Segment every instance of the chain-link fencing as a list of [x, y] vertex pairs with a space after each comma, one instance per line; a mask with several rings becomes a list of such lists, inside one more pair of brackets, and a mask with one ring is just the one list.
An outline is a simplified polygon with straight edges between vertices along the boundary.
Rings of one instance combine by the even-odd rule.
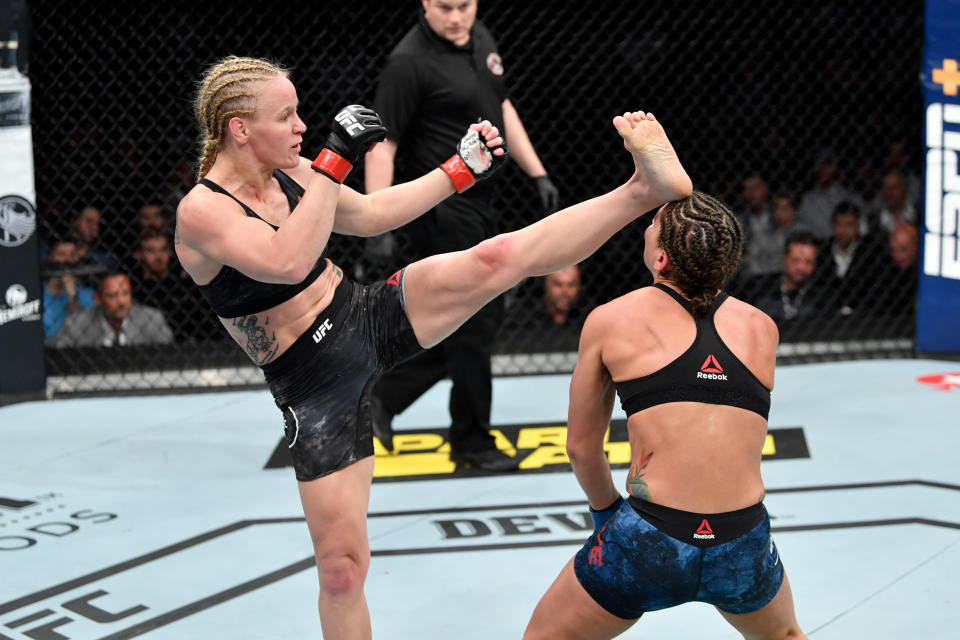
[[[497, 38], [513, 101], [566, 206], [599, 194], [625, 181], [632, 167], [609, 120], [627, 109], [651, 110], [662, 121], [697, 189], [720, 196], [740, 215], [747, 240], [743, 265], [728, 289], [771, 314], [781, 325], [781, 356], [848, 357], [911, 352], [914, 319], [922, 100], [918, 78], [923, 40], [922, 1], [834, 2], [568, 2], [480, 0], [479, 17]], [[343, 104], [372, 102], [379, 70], [390, 50], [414, 23], [420, 2], [291, 2], [276, 4], [171, 2], [146, 4], [32, 1], [31, 71], [38, 211], [44, 236], [46, 367], [53, 393], [258, 385], [263, 379], [225, 332], [176, 263], [171, 241], [176, 204], [193, 183], [197, 150], [191, 103], [196, 81], [209, 63], [227, 54], [268, 57], [292, 68], [307, 130], [303, 153], [320, 149], [330, 116]], [[642, 260], [644, 219], [623, 230], [580, 266], [578, 294], [568, 277], [524, 282], [507, 295], [507, 311], [497, 344], [497, 370], [502, 373], [570, 370], [580, 323], [591, 307], [651, 282]], [[148, 344], [113, 346], [60, 334], [71, 309], [110, 303], [96, 292], [104, 274], [119, 269], [129, 274], [134, 302], [158, 309], [166, 325], [143, 337]], [[352, 278], [381, 279], [403, 264], [406, 239], [400, 231], [391, 257], [372, 255], [362, 239], [334, 235], [328, 253]], [[498, 177], [497, 209], [504, 232], [531, 223], [542, 215], [535, 185], [512, 163]], [[363, 172], [355, 171], [347, 184], [361, 190]], [[68, 310], [66, 290], [78, 291]]]

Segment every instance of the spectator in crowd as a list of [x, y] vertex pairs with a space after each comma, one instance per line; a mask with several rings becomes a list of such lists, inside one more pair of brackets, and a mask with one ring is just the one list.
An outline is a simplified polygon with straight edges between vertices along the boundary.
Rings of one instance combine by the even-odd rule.
[[[840, 172], [836, 157], [831, 150], [823, 150], [814, 164], [815, 187], [802, 195], [797, 214], [797, 221], [819, 238], [825, 239], [830, 236], [832, 229], [832, 213], [841, 202], [849, 202], [856, 206], [860, 212], [864, 210], [862, 198], [839, 182]], [[866, 232], [865, 220], [861, 220], [864, 225], [861, 231]]]
[[878, 297], [878, 307], [889, 311], [895, 309], [899, 313], [905, 305], [914, 306], [916, 297], [918, 281], [918, 256], [919, 234], [917, 226], [909, 223], [900, 223], [889, 232], [887, 245], [888, 253], [885, 272], [877, 281]]
[[79, 282], [75, 273], [77, 267], [80, 263], [77, 245], [73, 240], [60, 240], [55, 242], [48, 254], [44, 269], [45, 276], [42, 319], [46, 340], [50, 341], [60, 330], [68, 314], [91, 308], [96, 305], [94, 289]]
[[130, 280], [133, 294], [142, 304], [163, 310], [178, 342], [188, 342], [225, 336], [220, 324], [208, 314], [197, 314], [198, 309], [204, 308], [204, 304], [192, 282], [180, 266], [174, 255], [171, 239], [168, 233], [149, 227], [142, 232], [139, 244], [134, 251], [135, 262], [130, 269]]
[[167, 176], [164, 191], [159, 203], [163, 210], [170, 211], [175, 211], [180, 201], [196, 183], [196, 177], [193, 164], [188, 158], [184, 157], [173, 166]]
[[885, 170], [897, 170], [902, 174], [906, 193], [906, 199], [915, 209], [920, 205], [921, 181], [919, 174], [909, 165], [911, 160], [909, 151], [910, 147], [904, 139], [894, 139], [888, 144], [885, 162]]
[[821, 308], [815, 290], [815, 277], [818, 261], [819, 243], [812, 233], [804, 229], [794, 229], [787, 238], [782, 258], [783, 266], [783, 275], [767, 276], [765, 283], [758, 283], [752, 304], [770, 316], [780, 325], [787, 321], [809, 319], [820, 314]]
[[[495, 39], [476, 17], [478, 0], [422, 0], [422, 14], [388, 57], [376, 90], [375, 107], [387, 128], [387, 139], [366, 154], [365, 183], [367, 194], [392, 186], [396, 172], [401, 181], [420, 175], [444, 160], [465, 129], [481, 115], [502, 131], [511, 156], [539, 189], [543, 213], [550, 214], [558, 208], [558, 194], [537, 154], [507, 93], [503, 65]], [[450, 458], [459, 464], [494, 471], [517, 470], [518, 461], [497, 449], [493, 436], [489, 434], [492, 393], [491, 359], [494, 337], [503, 316], [503, 297], [496, 298], [439, 345], [388, 372], [374, 387], [375, 433], [388, 449], [392, 448], [391, 418], [443, 377], [449, 376], [453, 382], [450, 398]], [[439, 253], [463, 250], [495, 235], [499, 230], [492, 200], [498, 176], [491, 181], [449, 198], [404, 228], [413, 246], [413, 260]]]
[[105, 246], [101, 235], [102, 223], [102, 212], [94, 206], [87, 206], [79, 213], [73, 221], [71, 230], [77, 243], [78, 259], [102, 266], [107, 269], [116, 269], [120, 264], [119, 258]]
[[855, 309], [871, 303], [868, 294], [873, 280], [882, 269], [881, 250], [872, 234], [863, 235], [861, 231], [861, 211], [855, 203], [844, 201], [837, 205], [832, 216], [832, 233], [821, 259], [823, 266], [823, 275], [825, 287], [832, 295], [836, 307], [842, 315], [850, 315]]
[[534, 305], [525, 304], [526, 298], [521, 294], [512, 306], [499, 332], [497, 350], [503, 352], [547, 353], [576, 351], [583, 321], [593, 305], [588, 302], [581, 285], [581, 273], [577, 264], [537, 279], [536, 286], [542, 288], [542, 293], [538, 296]]
[[779, 272], [782, 268], [782, 255], [783, 251], [782, 238], [778, 238], [776, 233], [777, 227], [771, 207], [769, 190], [766, 181], [758, 174], [751, 174], [744, 179], [742, 187], [742, 199], [745, 206], [737, 214], [744, 236], [744, 252], [739, 274], [739, 278], [749, 278]]
[[129, 278], [124, 272], [108, 272], [101, 280], [96, 296], [98, 305], [69, 315], [64, 322], [60, 332], [53, 338], [53, 346], [58, 348], [71, 347], [96, 347], [127, 346], [151, 344], [168, 344], [174, 342], [173, 334], [160, 310], [135, 303], [132, 298]]
[[895, 169], [887, 172], [883, 175], [880, 192], [881, 204], [877, 219], [880, 228], [884, 233], [889, 234], [897, 226], [904, 223], [916, 224], [918, 219], [917, 210], [908, 200], [906, 178], [902, 171]]
[[797, 206], [795, 197], [791, 192], [781, 191], [773, 199], [773, 208], [775, 232], [781, 239], [780, 247], [782, 251], [785, 246], [785, 242], [791, 231], [797, 226], [796, 219]]

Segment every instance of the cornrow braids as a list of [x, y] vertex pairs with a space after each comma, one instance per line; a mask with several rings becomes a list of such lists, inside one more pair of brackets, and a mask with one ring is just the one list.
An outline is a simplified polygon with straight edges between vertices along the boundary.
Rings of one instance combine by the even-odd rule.
[[669, 260], [670, 268], [664, 275], [677, 285], [690, 300], [695, 317], [705, 316], [713, 306], [718, 291], [736, 270], [742, 254], [742, 231], [736, 216], [719, 199], [695, 190], [692, 195], [684, 199], [668, 203], [661, 214], [659, 241]]
[[243, 57], [229, 56], [218, 61], [208, 68], [199, 84], [194, 102], [194, 114], [201, 130], [200, 146], [202, 150], [198, 165], [198, 177], [202, 177], [208, 173], [222, 148], [225, 128], [231, 118], [239, 116], [253, 116], [256, 111], [256, 94], [253, 87], [255, 82], [279, 77], [289, 77], [289, 70], [267, 60]]

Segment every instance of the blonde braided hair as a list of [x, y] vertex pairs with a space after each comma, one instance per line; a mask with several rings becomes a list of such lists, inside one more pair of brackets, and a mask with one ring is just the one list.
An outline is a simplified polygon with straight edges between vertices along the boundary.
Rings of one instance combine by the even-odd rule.
[[208, 68], [199, 85], [194, 102], [194, 113], [200, 127], [202, 152], [199, 163], [198, 177], [202, 177], [208, 173], [223, 145], [223, 139], [227, 123], [235, 116], [248, 117], [255, 114], [257, 96], [252, 86], [257, 82], [281, 76], [289, 79], [289, 70], [267, 60], [245, 57], [229, 56], [216, 62]]
[[707, 314], [714, 304], [718, 291], [736, 270], [742, 254], [742, 229], [736, 217], [719, 199], [695, 190], [692, 195], [684, 199], [668, 203], [661, 212], [659, 243], [664, 250], [671, 265], [663, 276], [678, 286], [691, 302], [695, 316], [701, 317]]

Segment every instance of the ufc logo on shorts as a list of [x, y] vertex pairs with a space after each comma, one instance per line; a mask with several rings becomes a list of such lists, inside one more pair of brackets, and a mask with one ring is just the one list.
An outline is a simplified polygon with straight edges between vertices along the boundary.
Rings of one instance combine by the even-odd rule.
[[364, 130], [366, 128], [357, 121], [355, 117], [350, 112], [343, 110], [335, 116], [335, 120], [345, 128], [350, 135], [355, 135], [359, 132]]
[[325, 336], [328, 331], [332, 329], [332, 325], [329, 319], [325, 319], [324, 321], [315, 332], [313, 335], [313, 339], [315, 343], [319, 343]]

